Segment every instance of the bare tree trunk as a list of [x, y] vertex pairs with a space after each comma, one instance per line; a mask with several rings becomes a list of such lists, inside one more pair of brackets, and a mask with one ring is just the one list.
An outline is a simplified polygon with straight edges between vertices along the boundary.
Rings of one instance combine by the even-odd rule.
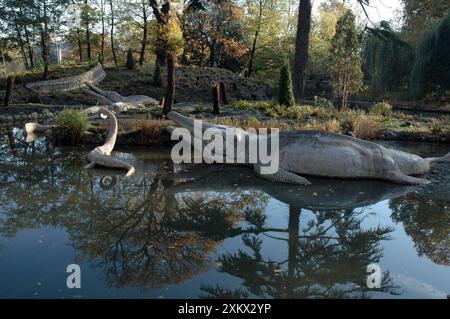
[[15, 79], [13, 76], [9, 76], [7, 79], [7, 85], [4, 100], [4, 105], [5, 107], [9, 106], [10, 102], [10, 98], [11, 98], [14, 87], [14, 83]]
[[214, 67], [215, 63], [215, 59], [216, 53], [215, 51], [216, 43], [214, 39], [210, 46], [210, 54], [209, 63], [210, 67]]
[[[28, 55], [30, 63], [30, 68], [33, 69], [35, 68], [34, 61], [33, 53], [31, 45], [29, 32], [27, 26], [25, 25], [22, 27], [24, 28], [25, 38], [26, 43], [27, 47]], [[19, 5], [19, 12], [22, 17], [24, 16], [21, 5], [20, 7]]]
[[171, 52], [167, 54], [167, 80], [166, 95], [164, 100], [163, 113], [165, 115], [169, 113], [172, 109], [175, 97], [176, 78], [175, 80], [176, 55]]
[[215, 82], [212, 86], [213, 105], [213, 114], [220, 114], [220, 92], [219, 85], [216, 83]]
[[30, 64], [30, 68], [33, 69], [35, 68], [33, 52], [30, 40], [28, 29], [25, 26], [24, 31], [25, 29], [25, 34], [27, 46], [28, 53]]
[[24, 45], [20, 31], [18, 28], [18, 26], [16, 26], [16, 31], [18, 40], [21, 53], [22, 57], [24, 61], [25, 68], [28, 70], [30, 69], [28, 62], [26, 53], [25, 52]]
[[311, 15], [312, 5], [311, 0], [300, 0], [299, 5], [299, 10], [297, 31], [296, 36], [294, 60], [292, 75], [293, 79], [293, 86], [295, 98], [298, 100], [303, 96], [306, 79], [306, 69], [308, 58], [309, 38], [311, 23]]
[[148, 19], [147, 13], [145, 5], [145, 0], [143, 0], [142, 3], [143, 23], [143, 35], [141, 47], [139, 62], [140, 65], [142, 66], [144, 62], [145, 56], [145, 52], [147, 40], [147, 35], [148, 23], [147, 19]]
[[44, 28], [41, 34], [42, 50], [42, 55], [44, 63], [44, 68], [43, 79], [46, 79], [48, 75], [49, 58], [48, 53], [48, 30], [47, 9], [47, 4], [46, 0], [43, 0], [44, 21]]
[[100, 62], [103, 63], [104, 59], [104, 55], [105, 37], [105, 23], [104, 18], [105, 14], [104, 7], [104, 0], [101, 0], [100, 4], [101, 6], [101, 24], [102, 28], [101, 39], [101, 45]]
[[[87, 49], [87, 53], [88, 61], [91, 61], [91, 46], [90, 31], [89, 22], [90, 24], [89, 17], [88, 15], [86, 18], [86, 33]], [[84, 3], [87, 8], [88, 5], [88, 0], [84, 0]]]
[[80, 31], [78, 27], [76, 28], [77, 36], [78, 48], [79, 54], [79, 58], [80, 62], [83, 62], [82, 42], [81, 44], [81, 42]]
[[263, 0], [259, 0], [259, 10], [258, 23], [257, 28], [255, 32], [249, 59], [248, 70], [246, 74], [247, 77], [250, 77], [253, 71], [253, 63], [256, 50], [257, 41], [261, 27], [262, 17], [263, 4]]
[[221, 82], [220, 83], [220, 92], [221, 100], [224, 105], [228, 105], [228, 101], [226, 93], [225, 83], [223, 81]]
[[110, 2], [111, 18], [111, 48], [113, 56], [113, 59], [116, 66], [118, 65], [117, 59], [114, 46], [114, 11], [113, 0], [108, 1]]

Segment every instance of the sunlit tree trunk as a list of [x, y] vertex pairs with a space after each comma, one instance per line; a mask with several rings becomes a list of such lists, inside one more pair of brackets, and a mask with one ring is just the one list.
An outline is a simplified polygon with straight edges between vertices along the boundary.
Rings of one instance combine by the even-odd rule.
[[140, 65], [143, 65], [145, 57], [145, 52], [147, 40], [148, 18], [146, 9], [145, 4], [145, 0], [143, 0], [142, 3], [143, 24], [143, 36], [142, 40], [141, 47], [139, 62]]
[[[89, 12], [86, 12], [86, 26], [85, 24], [86, 32], [87, 49], [87, 53], [88, 61], [91, 61], [91, 44], [90, 33], [90, 29], [89, 24], [90, 26], [89, 16]], [[85, 8], [87, 11], [88, 9], [88, 0], [84, 0]]]
[[[30, 39], [30, 35], [28, 29], [26, 25], [24, 25], [24, 29], [26, 45], [27, 46], [28, 56], [30, 64], [30, 68], [33, 69], [35, 68], [34, 61], [33, 53], [31, 44]], [[23, 11], [21, 6], [19, 6], [19, 12], [22, 17], [24, 16]]]
[[104, 0], [101, 0], [100, 4], [101, 8], [101, 25], [102, 29], [101, 38], [101, 45], [100, 60], [102, 64], [104, 60], [104, 56], [105, 38], [105, 18], [104, 20], [105, 15], [104, 4]]
[[80, 32], [80, 30], [77, 26], [76, 30], [77, 36], [78, 49], [79, 57], [80, 62], [83, 62], [83, 55], [81, 39]]
[[48, 75], [49, 58], [48, 51], [48, 43], [49, 39], [48, 34], [48, 30], [47, 9], [47, 4], [46, 0], [43, 0], [44, 21], [44, 27], [41, 33], [41, 34], [42, 55], [44, 64], [44, 69], [43, 78], [46, 79]]
[[113, 59], [116, 66], [118, 65], [115, 49], [114, 44], [114, 20], [115, 22], [114, 9], [113, 0], [110, 0], [109, 3], [110, 3], [111, 19], [111, 28], [110, 32], [111, 42], [111, 48], [113, 56]]
[[172, 109], [175, 97], [175, 85], [176, 87], [175, 78], [176, 56], [176, 54], [169, 52], [167, 55], [167, 85], [166, 92], [163, 109], [163, 114], [168, 114]]
[[259, 11], [257, 27], [255, 31], [252, 46], [250, 53], [249, 62], [248, 66], [247, 77], [250, 77], [253, 71], [253, 63], [256, 50], [256, 47], [259, 34], [261, 28], [262, 18], [263, 4], [263, 0], [259, 0]]
[[18, 27], [17, 25], [16, 27], [17, 41], [18, 41], [20, 49], [21, 54], [24, 61], [25, 68], [28, 70], [30, 69], [28, 62], [26, 53], [25, 52], [24, 45], [23, 41], [22, 36]]
[[311, 15], [312, 5], [311, 0], [300, 0], [299, 5], [298, 21], [295, 45], [295, 50], [293, 68], [292, 74], [293, 80], [293, 86], [295, 98], [298, 100], [303, 96], [306, 79], [306, 68], [308, 59], [309, 37], [311, 25]]

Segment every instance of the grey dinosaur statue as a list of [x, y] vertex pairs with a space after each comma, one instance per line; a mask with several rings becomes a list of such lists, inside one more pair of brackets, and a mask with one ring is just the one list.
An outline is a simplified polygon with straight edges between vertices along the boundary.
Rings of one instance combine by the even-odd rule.
[[42, 94], [47, 94], [54, 91], [58, 91], [62, 92], [76, 90], [86, 87], [86, 83], [98, 83], [102, 81], [106, 76], [106, 74], [102, 67], [101, 63], [97, 63], [97, 65], [90, 70], [82, 74], [77, 75], [63, 78], [27, 83], [25, 87], [37, 93]]
[[98, 102], [103, 104], [110, 105], [121, 106], [121, 104], [130, 104], [134, 105], [149, 104], [153, 104], [158, 105], [159, 101], [153, 98], [143, 95], [139, 95], [123, 96], [118, 93], [113, 91], [109, 91], [101, 89], [91, 83], [86, 82], [87, 89], [85, 89], [85, 92], [90, 95], [97, 99]]
[[[421, 185], [429, 183], [428, 180], [416, 177], [427, 174], [430, 169], [431, 164], [439, 162], [450, 162], [450, 153], [442, 157], [434, 158], [425, 158], [402, 151], [384, 147], [375, 143], [344, 135], [318, 131], [290, 131], [279, 133], [279, 170], [274, 174], [261, 174], [261, 163], [252, 164], [255, 172], [260, 177], [276, 182], [305, 185], [312, 184], [304, 176], [313, 176], [350, 179], [378, 179], [400, 184], [413, 185]], [[180, 126], [188, 129], [194, 136], [194, 119], [182, 115], [176, 112], [170, 112], [167, 117]], [[245, 139], [246, 145], [249, 145], [249, 141], [265, 138], [268, 146], [272, 137], [268, 135], [262, 137], [236, 128], [232, 128], [238, 139]], [[216, 129], [223, 134], [225, 141], [225, 133], [228, 126], [203, 123], [203, 130], [210, 128]], [[247, 153], [245, 159], [250, 158]]]

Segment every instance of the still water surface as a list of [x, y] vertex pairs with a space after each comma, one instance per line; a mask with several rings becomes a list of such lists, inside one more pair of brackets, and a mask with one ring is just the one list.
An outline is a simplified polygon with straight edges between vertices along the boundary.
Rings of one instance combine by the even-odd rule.
[[[115, 153], [134, 164], [138, 171], [129, 179], [108, 170], [85, 170], [82, 157], [88, 150], [53, 147], [44, 137], [26, 144], [22, 130], [2, 131], [0, 139], [0, 298], [180, 298], [227, 297], [250, 298], [445, 298], [450, 292], [450, 164], [436, 164], [428, 176], [433, 184], [418, 188], [373, 181], [342, 181], [312, 178], [313, 186], [307, 187], [274, 184], [255, 178], [251, 169], [226, 166], [173, 166], [167, 150], [125, 150]], [[425, 156], [442, 155], [450, 151], [450, 146], [440, 146], [413, 144], [396, 144], [392, 146]], [[382, 288], [373, 290], [366, 286], [366, 266], [372, 263], [379, 264], [384, 273]], [[81, 289], [67, 289], [66, 284], [66, 266], [75, 263], [81, 266]]]

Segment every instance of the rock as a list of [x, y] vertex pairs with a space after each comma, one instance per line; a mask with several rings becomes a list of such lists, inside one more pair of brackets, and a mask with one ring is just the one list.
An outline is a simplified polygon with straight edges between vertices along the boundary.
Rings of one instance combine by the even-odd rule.
[[19, 121], [23, 120], [21, 119], [23, 118], [19, 115], [15, 115], [14, 118], [14, 120]]
[[6, 116], [0, 115], [0, 121], [3, 121], [1, 122], [6, 121]]
[[29, 119], [28, 115], [22, 113], [21, 115], [21, 119], [26, 121], [27, 120]]
[[10, 115], [6, 117], [6, 119], [8, 122], [12, 122], [14, 120], [13, 116]]
[[40, 115], [36, 112], [32, 112], [34, 113], [31, 113], [30, 117], [34, 119], [37, 119], [39, 116]]

